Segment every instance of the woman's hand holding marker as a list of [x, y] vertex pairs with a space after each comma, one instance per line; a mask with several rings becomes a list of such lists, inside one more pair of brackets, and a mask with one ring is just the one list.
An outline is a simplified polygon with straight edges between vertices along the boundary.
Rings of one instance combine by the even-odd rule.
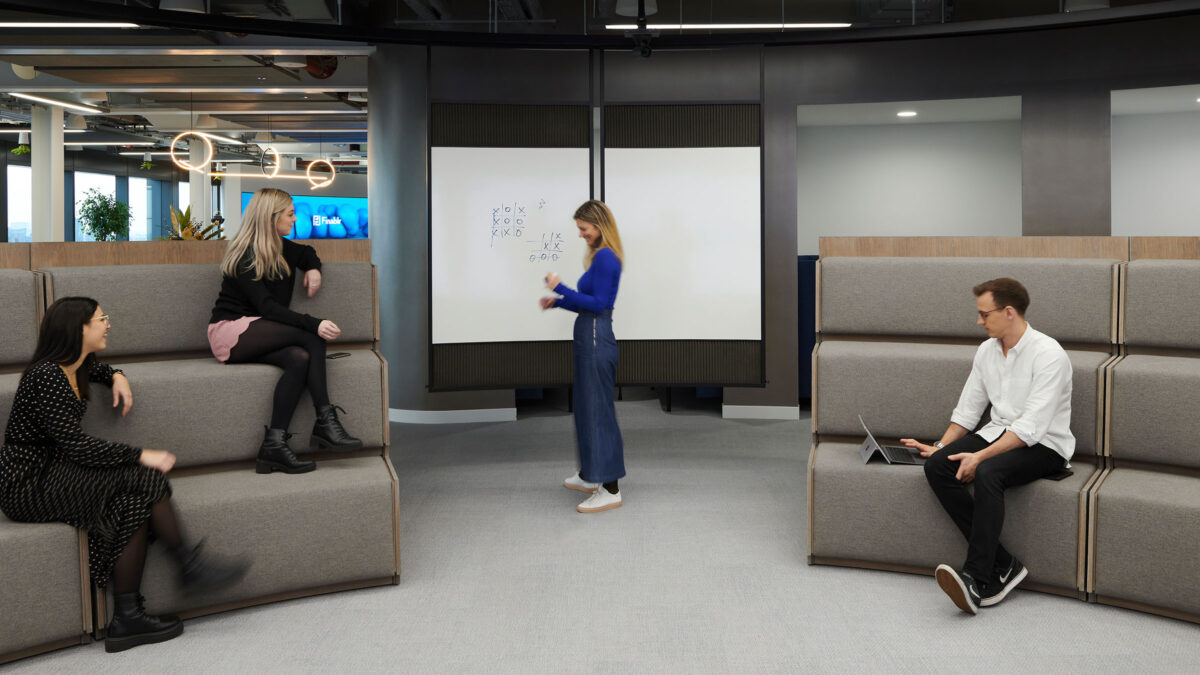
[[558, 274], [554, 272], [550, 272], [545, 278], [546, 287], [550, 290], [554, 290], [558, 286], [560, 282], [560, 278]]

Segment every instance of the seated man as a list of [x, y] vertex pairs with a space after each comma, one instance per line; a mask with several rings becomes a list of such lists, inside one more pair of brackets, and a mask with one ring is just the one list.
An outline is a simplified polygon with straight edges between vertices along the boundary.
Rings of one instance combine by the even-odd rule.
[[[972, 367], [946, 432], [931, 446], [909, 438], [901, 441], [929, 458], [924, 467], [928, 482], [949, 515], [968, 540], [967, 557], [960, 571], [941, 563], [934, 572], [939, 585], [961, 610], [974, 614], [981, 608], [997, 604], [1026, 577], [1028, 569], [999, 543], [1004, 517], [1004, 491], [1060, 471], [1072, 457], [1076, 442], [1070, 430], [1072, 368], [1068, 356], [1056, 340], [1032, 328], [1023, 317], [1030, 300], [1026, 289], [1014, 279], [999, 278], [974, 286], [979, 322], [990, 337], [977, 348]], [[976, 433], [972, 432], [990, 402], [990, 421]], [[974, 499], [965, 485], [974, 481]]]

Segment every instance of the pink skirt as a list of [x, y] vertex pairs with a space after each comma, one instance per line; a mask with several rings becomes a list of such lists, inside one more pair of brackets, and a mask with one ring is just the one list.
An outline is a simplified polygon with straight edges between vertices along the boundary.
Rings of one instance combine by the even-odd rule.
[[250, 323], [261, 317], [242, 317], [234, 320], [222, 320], [215, 323], [210, 323], [207, 328], [207, 335], [211, 350], [215, 358], [222, 363], [228, 362], [231, 350], [237, 344], [241, 334], [249, 327]]

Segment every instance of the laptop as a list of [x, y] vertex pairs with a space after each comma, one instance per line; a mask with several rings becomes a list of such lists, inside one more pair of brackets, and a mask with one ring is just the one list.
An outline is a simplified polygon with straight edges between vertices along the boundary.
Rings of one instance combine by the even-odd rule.
[[881, 446], [876, 440], [865, 423], [861, 415], [857, 416], [867, 436], [860, 447], [860, 451], [865, 463], [869, 462], [872, 456], [878, 454], [889, 464], [908, 464], [919, 465], [925, 462], [926, 458], [921, 457], [919, 451], [915, 449], [911, 449], [906, 446]]

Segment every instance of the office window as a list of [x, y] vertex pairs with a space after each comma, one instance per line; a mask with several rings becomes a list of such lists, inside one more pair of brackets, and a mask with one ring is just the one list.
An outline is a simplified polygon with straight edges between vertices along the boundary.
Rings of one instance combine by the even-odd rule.
[[76, 171], [74, 175], [75, 201], [74, 217], [75, 241], [79, 242], [88, 241], [95, 241], [95, 239], [84, 232], [79, 218], [81, 205], [89, 190], [95, 189], [104, 194], [115, 197], [116, 189], [116, 175], [102, 174]]
[[152, 202], [150, 192], [150, 181], [144, 178], [130, 177], [128, 181], [129, 204], [131, 213], [129, 236], [129, 241], [147, 241], [151, 239], [150, 234], [151, 227], [150, 208]]
[[8, 164], [7, 170], [7, 182], [8, 198], [7, 210], [8, 242], [30, 242], [32, 238], [32, 172], [31, 167]]
[[189, 208], [190, 202], [190, 184], [187, 182], [179, 182], [177, 191], [178, 195], [178, 210], [185, 211]]

